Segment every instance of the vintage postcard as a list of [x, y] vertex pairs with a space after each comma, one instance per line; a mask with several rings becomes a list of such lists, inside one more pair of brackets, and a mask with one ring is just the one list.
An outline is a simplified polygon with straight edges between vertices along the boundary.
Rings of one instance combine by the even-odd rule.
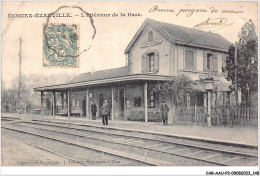
[[[197, 173], [207, 175], [229, 174], [236, 175], [259, 175], [258, 164], [258, 14], [258, 2], [226, 1], [207, 2], [203, 1], [160, 2], [150, 1], [131, 2], [124, 1], [110, 2], [84, 1], [76, 2], [55, 1], [49, 2], [18, 1], [8, 2], [2, 0], [1, 65], [1, 166], [57, 166], [69, 166], [133, 166], [171, 166], [167, 172], [169, 174], [192, 174]], [[251, 168], [227, 170], [228, 166], [251, 166]], [[181, 170], [174, 166], [194, 166]], [[227, 166], [220, 170], [214, 170], [215, 166]], [[210, 168], [204, 167], [196, 171], [197, 166], [211, 166]], [[130, 169], [129, 175], [136, 172]]]

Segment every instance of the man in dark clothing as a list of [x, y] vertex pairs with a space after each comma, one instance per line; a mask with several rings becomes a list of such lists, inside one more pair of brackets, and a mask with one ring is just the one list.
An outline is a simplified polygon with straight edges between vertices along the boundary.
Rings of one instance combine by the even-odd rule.
[[103, 125], [108, 125], [108, 118], [109, 108], [107, 102], [107, 100], [104, 100], [103, 106], [100, 107], [100, 109], [102, 116], [102, 121]]
[[162, 117], [163, 125], [168, 125], [168, 116], [169, 108], [167, 104], [166, 105], [165, 101], [162, 101], [162, 104], [160, 109], [161, 111]]
[[94, 101], [93, 101], [91, 105], [91, 106], [92, 120], [96, 120], [96, 117], [97, 107]]

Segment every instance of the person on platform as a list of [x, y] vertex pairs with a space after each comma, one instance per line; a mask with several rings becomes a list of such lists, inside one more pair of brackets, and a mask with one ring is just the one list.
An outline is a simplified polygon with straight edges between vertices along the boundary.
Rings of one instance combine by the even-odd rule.
[[169, 108], [167, 104], [166, 105], [165, 101], [162, 101], [162, 104], [160, 109], [161, 111], [161, 117], [163, 122], [163, 126], [168, 125], [168, 116]]
[[93, 101], [91, 105], [91, 106], [92, 120], [96, 120], [96, 117], [97, 107], [94, 101]]
[[100, 109], [102, 116], [102, 121], [103, 125], [108, 125], [108, 117], [109, 109], [108, 105], [107, 100], [104, 100], [103, 106], [100, 107]]

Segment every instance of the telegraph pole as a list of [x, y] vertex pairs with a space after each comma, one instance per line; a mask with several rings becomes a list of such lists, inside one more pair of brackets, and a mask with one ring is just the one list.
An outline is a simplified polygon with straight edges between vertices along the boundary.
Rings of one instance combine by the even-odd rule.
[[[236, 100], [234, 101], [236, 101], [235, 110], [235, 118], [238, 118], [238, 107], [239, 109], [238, 104], [239, 106], [238, 101], [238, 94], [237, 79], [237, 65], [238, 49], [238, 45], [236, 41], [235, 46], [235, 56], [234, 60], [235, 70], [235, 96]], [[232, 121], [232, 125], [233, 127], [233, 123]]]
[[18, 53], [19, 57], [19, 83], [18, 98], [18, 107], [20, 110], [21, 112], [21, 89], [22, 85], [21, 74], [21, 70], [22, 56], [22, 37], [20, 37], [19, 40], [19, 55]]
[[235, 46], [235, 56], [234, 60], [235, 70], [235, 93], [236, 103], [238, 106], [238, 95], [237, 80], [237, 64], [238, 50], [238, 46], [236, 41]]

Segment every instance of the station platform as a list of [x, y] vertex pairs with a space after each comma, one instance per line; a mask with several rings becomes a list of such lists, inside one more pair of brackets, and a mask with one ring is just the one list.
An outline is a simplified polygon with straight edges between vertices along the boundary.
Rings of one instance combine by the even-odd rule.
[[24, 114], [6, 113], [2, 113], [1, 116], [6, 117], [17, 117], [26, 120], [38, 119], [42, 119], [54, 121], [58, 121], [76, 123], [96, 126], [100, 127], [117, 129], [122, 130], [140, 131], [143, 132], [156, 134], [169, 135], [187, 138], [202, 140], [206, 140], [226, 143], [243, 144], [243, 145], [258, 146], [258, 128], [236, 127], [216, 127], [198, 126], [188, 125], [174, 124], [166, 126], [162, 126], [162, 122], [149, 122], [147, 123], [143, 122], [129, 121], [115, 120], [113, 123], [110, 119], [107, 126], [103, 126], [101, 117], [96, 120], [87, 119], [86, 117], [70, 117], [68, 120], [68, 117], [55, 116], [55, 118], [52, 116], [43, 116], [36, 114]]

